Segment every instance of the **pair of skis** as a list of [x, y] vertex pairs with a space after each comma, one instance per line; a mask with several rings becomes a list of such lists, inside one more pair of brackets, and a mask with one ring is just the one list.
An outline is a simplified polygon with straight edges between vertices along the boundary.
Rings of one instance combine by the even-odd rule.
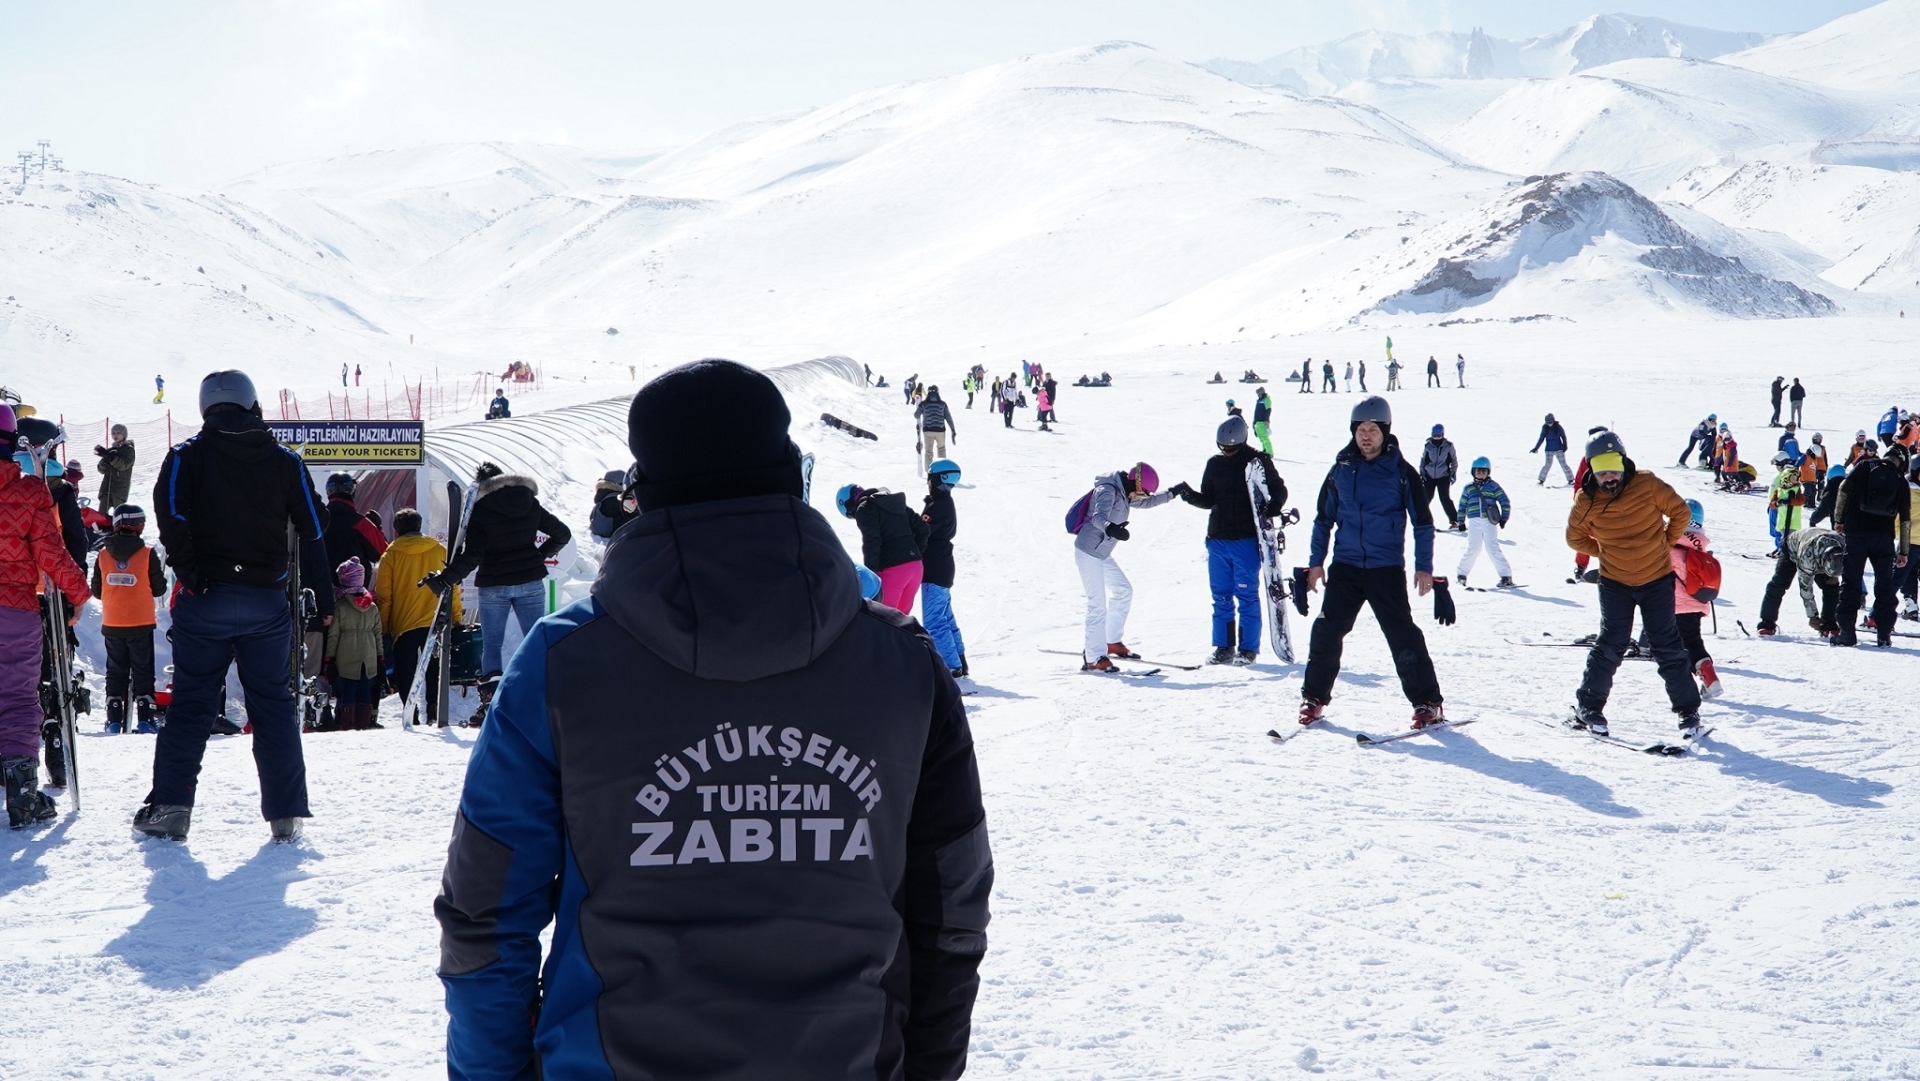
[[[1364, 747], [1376, 747], [1423, 735], [1431, 734], [1464, 726], [1475, 722], [1475, 717], [1456, 720], [1449, 720], [1388, 736], [1375, 737], [1365, 733], [1355, 733], [1357, 745]], [[1285, 743], [1314, 725], [1309, 724], [1296, 726], [1284, 732], [1277, 728], [1268, 730], [1267, 737], [1276, 743]]]
[[[451, 672], [450, 644], [453, 594], [459, 583], [449, 583], [448, 591], [439, 598], [426, 640], [422, 645], [412, 683], [401, 716], [402, 729], [410, 730], [422, 722], [426, 712], [422, 703], [426, 693], [429, 666], [436, 657], [440, 660], [438, 677], [433, 688], [438, 723], [445, 726], [450, 705], [449, 692]], [[462, 497], [462, 486], [456, 481], [448, 481], [447, 486], [449, 520], [445, 567], [450, 565], [461, 547], [478, 485], [468, 488]]]

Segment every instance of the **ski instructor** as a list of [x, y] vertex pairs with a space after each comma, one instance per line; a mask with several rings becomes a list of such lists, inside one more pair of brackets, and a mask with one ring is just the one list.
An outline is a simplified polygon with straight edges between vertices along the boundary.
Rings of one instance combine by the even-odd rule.
[[[628, 419], [639, 515], [613, 539], [591, 595], [541, 620], [512, 659], [471, 758], [435, 912], [441, 926], [449, 1078], [958, 1078], [964, 1070], [993, 874], [971, 735], [958, 689], [924, 632], [906, 615], [862, 599], [853, 563], [826, 521], [806, 504], [787, 404], [767, 376], [727, 360], [704, 360], [665, 372], [637, 392]], [[541, 934], [554, 924], [544, 969]]]
[[187, 836], [205, 746], [218, 713], [227, 670], [236, 663], [244, 690], [261, 793], [261, 810], [277, 842], [297, 838], [309, 813], [304, 757], [292, 693], [290, 668], [294, 629], [289, 599], [289, 523], [299, 537], [304, 579], [312, 584], [324, 620], [330, 621], [334, 603], [330, 572], [325, 570], [321, 502], [299, 457], [278, 443], [266, 427], [252, 381], [239, 370], [211, 372], [200, 384], [201, 432], [169, 450], [156, 479], [154, 501], [160, 536], [179, 587], [171, 606], [174, 679], [171, 703], [155, 747], [151, 791], [133, 819], [135, 831], [178, 841]]
[[[1363, 605], [1371, 607], [1389, 644], [1404, 695], [1414, 705], [1413, 728], [1428, 727], [1445, 721], [1440, 688], [1422, 633], [1414, 623], [1406, 590], [1404, 541], [1409, 520], [1414, 537], [1416, 586], [1420, 595], [1434, 594], [1436, 619], [1446, 626], [1454, 622], [1454, 609], [1443, 578], [1436, 580], [1432, 573], [1433, 522], [1417, 470], [1405, 460], [1391, 431], [1391, 411], [1386, 399], [1374, 395], [1357, 404], [1350, 416], [1351, 442], [1339, 453], [1319, 492], [1306, 578], [1309, 591], [1326, 583], [1326, 595], [1312, 628], [1299, 717], [1301, 725], [1317, 721], [1331, 698], [1345, 639]], [[1330, 538], [1333, 564], [1326, 567]]]
[[1668, 484], [1651, 474], [1639, 473], [1616, 434], [1603, 429], [1589, 440], [1585, 452], [1589, 468], [1570, 512], [1565, 537], [1570, 548], [1600, 561], [1599, 598], [1602, 618], [1596, 642], [1589, 653], [1571, 724], [1603, 737], [1610, 733], [1603, 711], [1630, 638], [1636, 608], [1683, 735], [1690, 736], [1699, 726], [1700, 689], [1694, 682], [1676, 619], [1674, 576], [1670, 551], [1684, 538], [1692, 516], [1687, 504]]

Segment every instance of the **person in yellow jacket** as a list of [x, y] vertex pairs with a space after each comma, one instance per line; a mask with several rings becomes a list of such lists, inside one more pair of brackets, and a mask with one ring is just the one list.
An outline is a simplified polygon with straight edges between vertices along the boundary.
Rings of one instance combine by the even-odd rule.
[[147, 546], [141, 535], [147, 522], [143, 507], [124, 503], [111, 510], [112, 532], [97, 553], [90, 586], [102, 605], [102, 636], [106, 653], [107, 731], [113, 733], [134, 732], [137, 726], [128, 719], [129, 696], [134, 699], [138, 732], [150, 734], [156, 732], [154, 636], [157, 624], [156, 601], [167, 594], [167, 577], [160, 558]]
[[[390, 648], [395, 689], [405, 703], [412, 686], [421, 652], [427, 641], [439, 597], [418, 583], [424, 578], [446, 568], [447, 550], [438, 540], [421, 534], [422, 516], [413, 508], [403, 508], [394, 514], [396, 536], [379, 563], [375, 592]], [[459, 591], [454, 590], [452, 604], [453, 622], [462, 622], [463, 612]], [[437, 702], [429, 695], [425, 711], [430, 722], [437, 720]], [[438, 678], [438, 658], [428, 665], [429, 686]]]
[[1589, 656], [1570, 725], [1603, 737], [1610, 733], [1604, 709], [1630, 637], [1634, 614], [1637, 609], [1683, 735], [1689, 737], [1699, 728], [1700, 691], [1692, 677], [1675, 614], [1675, 587], [1670, 550], [1683, 539], [1692, 517], [1687, 504], [1670, 486], [1652, 474], [1638, 472], [1617, 435], [1603, 430], [1591, 437], [1585, 452], [1590, 466], [1570, 513], [1565, 536], [1569, 547], [1600, 560], [1601, 626]]

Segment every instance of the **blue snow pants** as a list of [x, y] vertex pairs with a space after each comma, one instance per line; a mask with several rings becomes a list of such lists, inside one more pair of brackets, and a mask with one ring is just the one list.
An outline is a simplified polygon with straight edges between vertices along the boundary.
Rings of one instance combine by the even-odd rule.
[[156, 743], [150, 803], [193, 806], [203, 754], [216, 717], [228, 667], [236, 664], [244, 690], [247, 715], [253, 729], [251, 745], [259, 778], [263, 819], [309, 816], [304, 758], [290, 683], [293, 626], [288, 598], [284, 590], [222, 583], [203, 593], [181, 592], [172, 607], [173, 697]]
[[1259, 544], [1255, 538], [1239, 540], [1206, 540], [1210, 587], [1213, 599], [1212, 643], [1214, 647], [1234, 647], [1235, 606], [1237, 601], [1240, 633], [1237, 649], [1258, 653], [1261, 644], [1262, 612], [1259, 596], [1260, 564]]
[[961, 657], [965, 650], [964, 641], [951, 607], [950, 588], [931, 584], [923, 583], [921, 587], [921, 600], [923, 624], [940, 656], [949, 669], [958, 669], [961, 665]]

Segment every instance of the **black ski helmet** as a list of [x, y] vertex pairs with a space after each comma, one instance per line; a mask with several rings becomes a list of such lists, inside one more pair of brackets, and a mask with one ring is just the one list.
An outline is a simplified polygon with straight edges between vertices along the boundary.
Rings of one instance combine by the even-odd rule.
[[145, 526], [147, 518], [144, 509], [140, 506], [128, 503], [114, 508], [111, 513], [111, 526], [116, 531], [129, 530], [138, 533]]
[[1585, 456], [1590, 462], [1597, 456], [1611, 453], [1625, 456], [1626, 452], [1623, 444], [1617, 435], [1610, 430], [1602, 429], [1590, 437], [1585, 449]]
[[357, 487], [357, 480], [352, 474], [345, 472], [336, 472], [328, 476], [325, 483], [325, 492], [328, 497], [341, 496], [351, 498]]
[[199, 407], [203, 418], [214, 408], [221, 405], [233, 405], [252, 412], [259, 408], [258, 397], [253, 382], [245, 373], [237, 370], [223, 370], [210, 373], [202, 380], [199, 393]]
[[1379, 425], [1384, 433], [1390, 432], [1392, 419], [1390, 405], [1386, 399], [1375, 394], [1363, 400], [1354, 407], [1350, 416], [1350, 431], [1356, 430], [1359, 424], [1370, 421]]
[[1226, 448], [1238, 447], [1246, 444], [1248, 436], [1248, 427], [1244, 417], [1237, 415], [1229, 417], [1216, 428], [1216, 443], [1219, 447]]

